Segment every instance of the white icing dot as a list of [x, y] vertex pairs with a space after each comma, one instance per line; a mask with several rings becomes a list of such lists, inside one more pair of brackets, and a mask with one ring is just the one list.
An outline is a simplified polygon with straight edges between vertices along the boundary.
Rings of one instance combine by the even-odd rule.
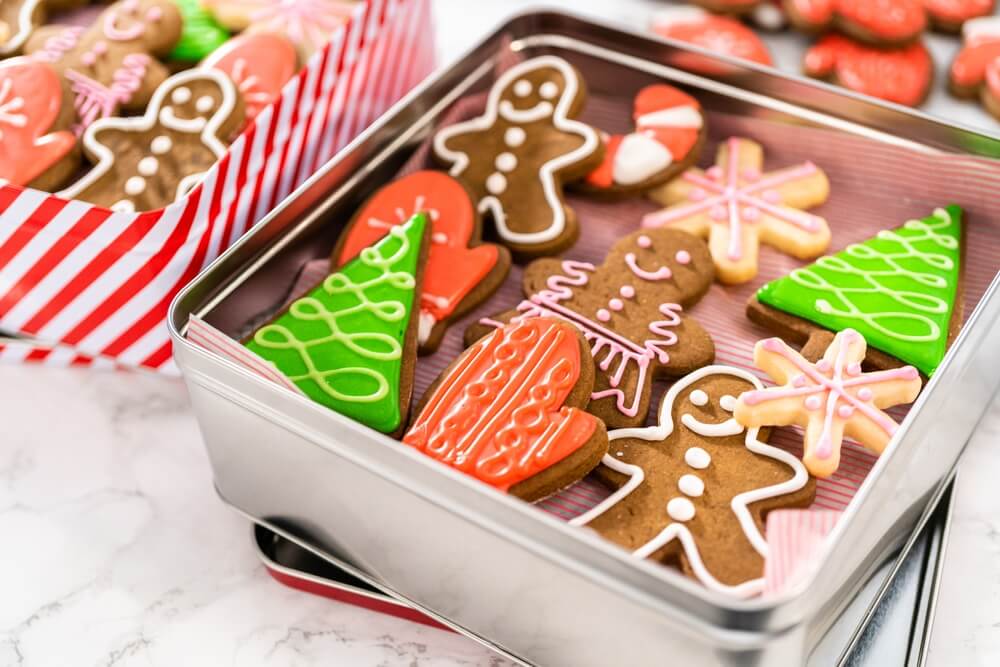
[[124, 189], [125, 193], [131, 196], [139, 195], [145, 190], [146, 186], [145, 179], [140, 176], [134, 176], [127, 179], [124, 185]]
[[559, 89], [556, 83], [548, 81], [539, 86], [539, 94], [546, 99], [552, 99], [558, 96], [559, 93]]
[[137, 166], [137, 170], [140, 175], [148, 177], [155, 175], [158, 170], [158, 159], [148, 156], [141, 159]]
[[720, 400], [720, 406], [725, 410], [729, 412], [733, 412], [736, 406], [737, 400], [736, 398], [730, 395], [724, 395]]
[[172, 140], [167, 136], [160, 135], [154, 138], [151, 143], [150, 147], [152, 152], [157, 155], [161, 155], [166, 153], [172, 149]]
[[711, 464], [711, 456], [704, 449], [697, 447], [693, 447], [688, 449], [685, 455], [685, 462], [693, 468], [700, 469], [705, 469]]
[[171, 94], [171, 99], [174, 104], [186, 104], [191, 98], [192, 94], [190, 89], [184, 86], [179, 87], [174, 89]]
[[119, 212], [135, 212], [135, 206], [133, 202], [126, 200], [121, 200], [111, 205], [111, 210]]
[[685, 474], [678, 480], [678, 487], [685, 495], [693, 497], [700, 497], [704, 492], [704, 483], [698, 476], [691, 474]]
[[696, 406], [704, 406], [708, 404], [709, 399], [706, 393], [700, 389], [696, 389], [689, 394], [689, 399], [692, 404]]
[[195, 107], [198, 112], [203, 114], [207, 113], [213, 109], [215, 105], [215, 99], [207, 95], [199, 98], [196, 102]]
[[521, 79], [514, 84], [513, 90], [514, 94], [520, 97], [525, 97], [531, 94], [533, 88], [531, 82], [525, 79]]
[[503, 174], [497, 173], [493, 173], [486, 179], [486, 187], [489, 192], [494, 195], [501, 195], [506, 189], [507, 184], [506, 179]]
[[498, 155], [495, 161], [495, 165], [498, 170], [504, 172], [509, 172], [514, 170], [517, 165], [517, 159], [511, 152], [505, 152]]
[[677, 497], [670, 500], [667, 505], [667, 513], [675, 521], [685, 522], [694, 518], [695, 514], [695, 509], [693, 504], [689, 499]]
[[522, 145], [526, 138], [526, 133], [524, 129], [519, 127], [511, 127], [506, 130], [505, 135], [505, 143], [510, 147], [518, 147]]

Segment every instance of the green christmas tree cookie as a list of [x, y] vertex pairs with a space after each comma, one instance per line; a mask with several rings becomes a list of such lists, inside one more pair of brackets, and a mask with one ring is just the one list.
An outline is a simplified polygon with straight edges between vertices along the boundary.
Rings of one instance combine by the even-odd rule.
[[384, 433], [396, 433], [404, 424], [412, 387], [413, 362], [416, 349], [416, 327], [411, 327], [422, 246], [428, 225], [427, 215], [417, 214], [405, 224], [391, 228], [388, 234], [296, 301], [270, 323], [260, 328], [245, 344], [248, 349], [272, 363], [312, 400]]
[[230, 38], [230, 34], [208, 11], [203, 8], [198, 0], [172, 0], [180, 11], [184, 22], [181, 36], [170, 55], [170, 59], [185, 62], [198, 62], [213, 52]]
[[811, 265], [795, 271], [762, 287], [757, 294], [758, 301], [765, 305], [801, 318], [835, 332], [851, 327], [863, 334], [870, 346], [917, 368], [929, 377], [936, 370], [948, 348], [952, 317], [961, 315], [956, 310], [962, 256], [962, 209], [951, 205], [922, 220], [913, 220], [892, 231], [883, 231], [865, 242], [851, 245], [839, 253], [821, 258]]

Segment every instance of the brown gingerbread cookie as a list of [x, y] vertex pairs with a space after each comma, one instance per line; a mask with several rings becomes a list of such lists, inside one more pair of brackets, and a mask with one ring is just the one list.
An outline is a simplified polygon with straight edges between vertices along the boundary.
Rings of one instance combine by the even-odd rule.
[[768, 547], [764, 532], [765, 515], [772, 509], [809, 507], [815, 497], [815, 486], [801, 461], [792, 454], [764, 443], [757, 428], [745, 429], [732, 418], [738, 396], [747, 391], [763, 388], [759, 380], [745, 370], [724, 366], [710, 366], [691, 373], [671, 387], [662, 402], [658, 426], [609, 431], [609, 452], [595, 473], [615, 491], [609, 498], [571, 523], [585, 525], [638, 556], [676, 565], [712, 590], [744, 598], [761, 593]]
[[607, 453], [607, 434], [603, 422], [585, 411], [594, 384], [594, 365], [582, 335], [573, 325], [561, 320], [541, 317], [526, 319], [500, 327], [470, 347], [444, 371], [425, 396], [417, 416], [403, 438], [404, 443], [445, 464], [498, 489], [528, 501], [540, 500], [586, 476]]
[[613, 428], [643, 424], [648, 412], [653, 380], [659, 376], [678, 377], [714, 361], [714, 345], [708, 333], [693, 319], [683, 315], [683, 309], [694, 305], [708, 290], [715, 274], [707, 246], [694, 236], [676, 230], [662, 229], [636, 232], [615, 243], [602, 266], [566, 260], [540, 259], [525, 268], [523, 286], [526, 299], [515, 309], [481, 321], [467, 329], [465, 342], [470, 343], [504, 322], [540, 316], [559, 317], [582, 329], [597, 365], [595, 387], [588, 410]]
[[535, 256], [559, 253], [574, 243], [579, 233], [576, 216], [565, 202], [563, 183], [585, 176], [600, 163], [604, 154], [596, 129], [575, 120], [585, 102], [585, 85], [578, 71], [563, 59], [553, 56], [542, 56], [521, 63], [506, 71], [492, 86], [483, 115], [439, 130], [433, 141], [433, 153], [438, 160], [450, 167], [450, 173], [464, 183], [473, 195], [479, 212], [490, 214], [499, 239], [517, 255]]
[[45, 20], [45, 5], [42, 0], [1, 0], [0, 5], [0, 59], [20, 53], [33, 31]]

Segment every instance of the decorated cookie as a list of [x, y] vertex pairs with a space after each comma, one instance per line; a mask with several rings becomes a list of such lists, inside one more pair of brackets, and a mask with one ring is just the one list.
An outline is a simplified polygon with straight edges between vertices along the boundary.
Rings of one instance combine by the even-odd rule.
[[507, 321], [519, 321], [535, 317], [556, 317], [572, 323], [583, 332], [596, 364], [596, 381], [588, 410], [612, 428], [642, 424], [647, 417], [653, 379], [659, 376], [679, 377], [714, 360], [714, 345], [709, 335], [695, 320], [683, 314], [683, 309], [694, 305], [707, 291], [713, 280], [713, 268], [706, 244], [689, 234], [675, 230], [663, 229], [632, 233], [615, 244], [602, 265], [548, 258], [535, 261], [524, 270], [523, 287], [527, 297], [516, 309], [485, 320], [467, 330], [467, 343]]
[[829, 477], [838, 470], [843, 436], [850, 437], [878, 455], [882, 452], [898, 428], [897, 423], [882, 409], [915, 401], [922, 385], [918, 371], [911, 366], [868, 373], [862, 371], [861, 364], [867, 354], [865, 338], [852, 328], [839, 332], [822, 358], [813, 365], [778, 337], [757, 342], [754, 351], [754, 363], [781, 386], [743, 393], [736, 400], [734, 414], [736, 421], [747, 427], [798, 425], [805, 430], [803, 461], [810, 473], [818, 477]]
[[147, 106], [154, 91], [169, 76], [166, 68], [154, 58], [168, 55], [180, 38], [183, 22], [180, 12], [171, 0], [120, 0], [106, 8], [90, 28], [55, 26], [46, 26], [35, 31], [24, 50], [35, 59], [49, 63], [70, 82], [77, 114], [77, 135], [98, 118], [115, 115], [119, 108], [139, 112]]
[[956, 95], [962, 97], [980, 97], [985, 106], [998, 117], [1000, 117], [1000, 73], [1000, 17], [989, 17], [967, 21], [962, 30], [964, 44], [951, 64], [949, 76], [950, 89]]
[[[766, 65], [772, 65], [773, 61], [769, 49], [760, 37], [752, 30], [739, 21], [725, 16], [717, 16], [697, 7], [671, 7], [655, 12], [652, 22], [652, 30], [660, 36], [693, 44], [719, 54], [727, 55]], [[692, 57], [691, 63], [697, 65], [697, 61]], [[772, 5], [761, 5], [761, 9]]]
[[791, 22], [801, 29], [811, 32], [825, 31], [834, 27], [860, 41], [877, 46], [901, 46], [916, 40], [927, 27], [927, 18], [923, 0], [784, 0], [784, 6]]
[[766, 0], [691, 0], [692, 4], [699, 6], [712, 12], [718, 14], [748, 15], [753, 13]]
[[76, 138], [67, 130], [73, 119], [72, 106], [65, 103], [66, 87], [52, 67], [23, 57], [0, 60], [0, 183], [24, 185], [48, 190], [59, 186], [76, 170], [80, 153], [76, 149]]
[[183, 16], [183, 30], [180, 38], [170, 55], [170, 59], [183, 62], [198, 62], [226, 43], [230, 36], [228, 31], [220, 24], [214, 18], [208, 11], [203, 8], [198, 0], [172, 0]]
[[751, 15], [751, 19], [756, 26], [762, 29], [770, 31], [778, 31], [788, 27], [788, 20], [784, 10], [782, 0], [765, 0], [756, 7]]
[[335, 32], [348, 22], [360, 8], [358, 0], [201, 0], [201, 4], [224, 26], [233, 31], [246, 31], [252, 33], [269, 33], [287, 37], [295, 46], [301, 63], [306, 63], [314, 53], [326, 46]]
[[924, 5], [931, 21], [935, 28], [949, 32], [958, 32], [963, 29], [963, 25], [968, 21], [982, 17], [989, 17], [994, 11], [996, 4], [996, 0], [924, 0]]
[[607, 436], [603, 422], [584, 411], [593, 385], [593, 364], [581, 334], [569, 323], [547, 318], [533, 318], [501, 327], [465, 351], [442, 375], [426, 395], [420, 412], [402, 441], [433, 458], [498, 489], [528, 501], [541, 500], [587, 475], [600, 461], [607, 451]]
[[630, 134], [605, 136], [606, 149], [602, 163], [579, 184], [583, 190], [611, 195], [626, 195], [638, 193], [664, 183], [689, 167], [698, 157], [704, 140], [706, 121], [701, 107], [697, 100], [675, 87], [663, 83], [644, 87], [635, 98], [633, 114], [636, 129]]
[[830, 34], [822, 38], [805, 53], [803, 64], [805, 73], [810, 76], [825, 79], [860, 93], [908, 106], [918, 106], [924, 101], [930, 89], [934, 75], [934, 65], [926, 45], [919, 41], [899, 48], [878, 48], [856, 42], [850, 38], [837, 34]]
[[807, 507], [815, 496], [815, 485], [797, 457], [761, 441], [758, 428], [744, 428], [732, 416], [738, 395], [763, 388], [758, 379], [744, 370], [723, 366], [709, 366], [690, 374], [673, 385], [663, 399], [657, 426], [609, 431], [609, 450], [596, 474], [615, 490], [609, 498], [571, 523], [585, 525], [638, 556], [664, 562], [678, 562], [685, 573], [715, 591], [743, 598], [759, 594], [763, 588], [764, 560], [769, 556], [764, 531], [765, 514], [773, 509]]
[[0, 59], [20, 53], [28, 39], [39, 24], [43, 22], [45, 15], [43, 0], [3, 0], [0, 4]]
[[245, 343], [247, 348], [269, 362], [314, 401], [383, 433], [399, 434], [405, 425], [411, 396], [416, 353], [416, 319], [413, 315], [419, 290], [420, 272], [430, 226], [427, 216], [420, 213], [402, 225], [392, 227], [386, 235], [293, 303], [269, 323], [256, 331]]
[[424, 270], [418, 318], [418, 340], [422, 354], [435, 351], [450, 323], [486, 299], [499, 287], [510, 269], [510, 254], [504, 247], [480, 242], [480, 221], [470, 197], [461, 184], [443, 172], [421, 171], [402, 178], [382, 188], [356, 214], [342, 235], [333, 253], [334, 265], [342, 265], [416, 212], [425, 211], [430, 217], [432, 228], [430, 249]]
[[194, 69], [176, 74], [163, 83], [154, 95], [144, 115], [137, 117], [100, 119], [89, 126], [83, 137], [84, 150], [96, 166], [58, 195], [122, 211], [141, 211], [161, 208], [183, 196], [200, 182], [204, 174], [225, 152], [228, 138], [243, 121], [243, 106], [234, 84], [222, 73], [213, 69]]
[[924, 219], [913, 220], [892, 231], [883, 231], [863, 243], [850, 245], [846, 249], [763, 286], [748, 308], [748, 316], [789, 341], [803, 344], [804, 356], [815, 361], [832, 341], [832, 333], [850, 327], [862, 333], [871, 348], [867, 362], [875, 368], [889, 368], [903, 363], [912, 364], [927, 376], [933, 375], [961, 324], [962, 209], [952, 205]]
[[450, 167], [450, 172], [470, 189], [481, 213], [489, 213], [501, 241], [517, 254], [528, 256], [555, 254], [572, 245], [579, 233], [575, 214], [565, 202], [562, 185], [566, 181], [585, 176], [602, 161], [603, 150], [596, 130], [573, 119], [583, 106], [585, 91], [579, 73], [563, 59], [553, 56], [543, 56], [520, 63], [500, 76], [491, 89], [484, 115], [439, 130], [433, 141], [433, 151], [437, 158]]
[[291, 42], [279, 34], [242, 34], [216, 50], [202, 62], [202, 67], [211, 67], [225, 72], [236, 84], [245, 105], [246, 124], [252, 122], [260, 112], [278, 98], [283, 87], [297, 71], [296, 52]]
[[668, 226], [707, 238], [719, 279], [724, 283], [735, 284], [749, 281], [757, 275], [759, 244], [764, 243], [803, 260], [817, 256], [827, 248], [830, 240], [830, 231], [824, 218], [802, 211], [823, 203], [829, 195], [829, 183], [824, 172], [811, 162], [763, 174], [764, 154], [760, 145], [748, 139], [731, 138], [719, 146], [716, 166], [705, 171], [695, 168], [684, 173], [681, 177], [650, 193], [651, 198], [668, 207], [644, 217], [643, 226], [648, 228]]

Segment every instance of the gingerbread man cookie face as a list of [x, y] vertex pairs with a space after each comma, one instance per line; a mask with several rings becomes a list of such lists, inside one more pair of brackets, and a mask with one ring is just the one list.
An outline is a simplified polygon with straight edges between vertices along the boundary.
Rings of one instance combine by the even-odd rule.
[[720, 145], [716, 166], [706, 171], [692, 169], [671, 183], [650, 193], [652, 199], [667, 206], [664, 210], [644, 216], [643, 225], [650, 228], [668, 226], [707, 238], [720, 282], [731, 284], [745, 283], [757, 275], [759, 247], [761, 242], [800, 259], [814, 258], [828, 248], [831, 235], [826, 220], [803, 211], [825, 202], [829, 194], [829, 183], [823, 171], [810, 162], [768, 173], [763, 173], [764, 155], [761, 145], [747, 139], [731, 138]]
[[537, 317], [555, 317], [571, 322], [582, 331], [589, 344], [596, 364], [595, 387], [588, 410], [613, 428], [643, 424], [648, 412], [653, 380], [658, 376], [677, 377], [714, 361], [714, 346], [709, 335], [694, 319], [684, 316], [683, 309], [694, 305], [705, 293], [713, 280], [712, 262], [704, 243], [689, 234], [672, 230], [654, 230], [631, 234], [614, 245], [603, 265], [596, 267], [590, 263], [541, 258], [527, 267], [524, 274], [524, 290], [527, 297], [516, 309], [485, 320], [467, 330], [467, 343], [504, 322]]
[[489, 214], [503, 243], [518, 255], [531, 256], [557, 253], [572, 244], [578, 235], [576, 216], [564, 201], [563, 182], [583, 176], [599, 164], [602, 157], [602, 147], [597, 133], [593, 128], [573, 120], [583, 105], [585, 95], [583, 83], [577, 71], [562, 58], [543, 56], [519, 64], [503, 74], [490, 91], [485, 112], [482, 116], [444, 128], [436, 134], [433, 145], [434, 155], [450, 167], [450, 172], [470, 189], [481, 213]]
[[809, 506], [816, 490], [801, 462], [793, 455], [761, 442], [757, 428], [746, 429], [735, 421], [732, 414], [739, 394], [762, 387], [755, 377], [744, 370], [722, 366], [710, 366], [691, 373], [671, 387], [662, 402], [658, 426], [609, 431], [609, 452], [596, 472], [600, 479], [616, 490], [603, 502], [571, 523], [585, 525], [640, 557], [679, 565], [684, 572], [716, 591], [743, 598], [761, 593], [767, 547], [763, 532], [766, 513], [772, 509]]
[[99, 118], [115, 115], [119, 108], [138, 112], [146, 107], [155, 89], [167, 78], [168, 71], [154, 58], [167, 55], [181, 37], [182, 18], [176, 6], [169, 0], [120, 0], [106, 9], [90, 28], [47, 26], [35, 31], [24, 50], [36, 59], [49, 63], [71, 83], [78, 120], [77, 134]]
[[144, 116], [133, 118], [109, 118], [98, 121], [89, 127], [83, 138], [85, 150], [97, 165], [82, 178], [59, 194], [64, 197], [78, 199], [122, 211], [139, 211], [160, 208], [182, 196], [199, 183], [204, 173], [226, 152], [226, 139], [243, 120], [242, 103], [232, 81], [218, 70], [188, 70], [171, 77], [155, 93]]
[[855, 39], [876, 46], [901, 46], [916, 40], [927, 27], [927, 16], [923, 0], [784, 0], [784, 7], [791, 22], [801, 29], [812, 32], [825, 31], [833, 26]]

